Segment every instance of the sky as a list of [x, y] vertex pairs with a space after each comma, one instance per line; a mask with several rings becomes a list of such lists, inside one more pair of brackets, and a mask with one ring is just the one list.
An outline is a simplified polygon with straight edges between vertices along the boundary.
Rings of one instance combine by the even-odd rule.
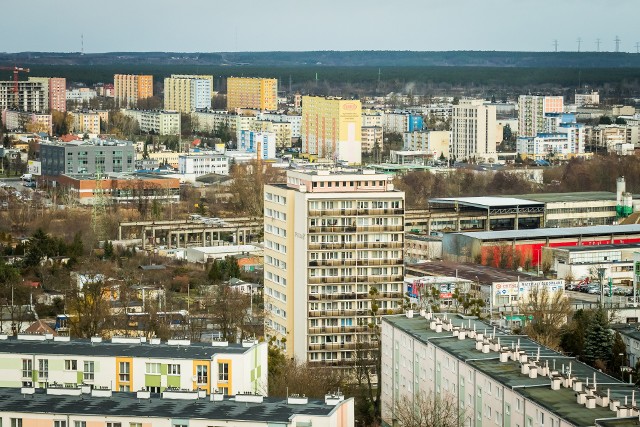
[[46, 51], [51, 52], [79, 52], [84, 38], [84, 53], [123, 51], [158, 51], [191, 52], [343, 50], [408, 50], [431, 51], [456, 50], [553, 51], [555, 39], [560, 51], [578, 51], [578, 38], [582, 39], [580, 51], [595, 51], [600, 38], [600, 51], [614, 51], [616, 35], [620, 38], [620, 51], [635, 52], [640, 35], [637, 30], [638, 0], [471, 0], [186, 0], [5, 0], [2, 9], [2, 24], [0, 28], [0, 52]]

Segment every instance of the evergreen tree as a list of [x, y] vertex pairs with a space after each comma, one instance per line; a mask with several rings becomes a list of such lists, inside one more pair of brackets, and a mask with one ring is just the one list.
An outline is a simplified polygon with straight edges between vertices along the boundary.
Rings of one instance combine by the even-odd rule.
[[618, 377], [622, 376], [621, 367], [627, 365], [627, 353], [626, 346], [624, 342], [620, 333], [616, 332], [613, 339], [612, 349], [611, 353], [611, 357], [609, 361], [609, 368], [611, 375]]
[[609, 321], [607, 317], [607, 313], [602, 309], [598, 309], [594, 313], [586, 330], [584, 352], [583, 356], [584, 360], [590, 364], [594, 364], [598, 360], [605, 361], [609, 361], [611, 356], [613, 340], [612, 335], [609, 331]]

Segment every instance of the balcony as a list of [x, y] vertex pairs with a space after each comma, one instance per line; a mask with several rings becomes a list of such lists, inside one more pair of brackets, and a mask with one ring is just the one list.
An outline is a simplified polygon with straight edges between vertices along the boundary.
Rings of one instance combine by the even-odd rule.
[[352, 233], [356, 232], [356, 226], [346, 226], [334, 225], [330, 226], [328, 225], [326, 226], [308, 226], [308, 233]]
[[394, 248], [403, 248], [403, 242], [359, 242], [355, 245], [357, 249], [373, 249]]
[[315, 243], [309, 243], [308, 248], [311, 250], [325, 250], [340, 249], [338, 250], [347, 249], [352, 249], [356, 248], [356, 242], [341, 242], [325, 243], [317, 242]]
[[359, 313], [359, 311], [355, 309], [333, 309], [331, 310], [310, 310], [308, 313], [309, 317], [346, 317], [353, 316]]
[[319, 344], [315, 343], [313, 344], [309, 344], [309, 351], [328, 350], [354, 349], [356, 348], [356, 342], [346, 342], [344, 343], [325, 343]]
[[357, 225], [357, 232], [387, 232], [391, 231], [400, 232], [404, 231], [404, 225]]
[[320, 327], [309, 327], [309, 334], [325, 334], [329, 333], [333, 334], [344, 333], [352, 333], [356, 332], [358, 327], [354, 326], [324, 326]]
[[309, 266], [356, 266], [356, 259], [330, 259], [328, 260], [312, 260], [309, 262]]

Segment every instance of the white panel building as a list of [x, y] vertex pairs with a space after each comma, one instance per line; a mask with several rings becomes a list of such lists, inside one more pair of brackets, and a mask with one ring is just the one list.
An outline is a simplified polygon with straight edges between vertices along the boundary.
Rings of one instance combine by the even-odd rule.
[[179, 173], [188, 175], [193, 174], [197, 177], [198, 176], [210, 174], [225, 175], [229, 175], [229, 158], [222, 154], [207, 153], [209, 154], [185, 155], [178, 156], [178, 167]]

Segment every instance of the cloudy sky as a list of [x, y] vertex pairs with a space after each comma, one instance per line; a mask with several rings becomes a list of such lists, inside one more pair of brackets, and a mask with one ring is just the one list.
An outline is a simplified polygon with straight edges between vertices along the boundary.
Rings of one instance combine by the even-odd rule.
[[85, 52], [132, 51], [177, 51], [182, 52], [300, 50], [496, 50], [551, 51], [555, 39], [559, 50], [578, 50], [578, 38], [582, 39], [581, 50], [596, 50], [600, 38], [600, 51], [614, 51], [616, 35], [621, 38], [620, 51], [636, 52], [636, 43], [640, 41], [640, 34], [637, 30], [638, 0], [472, 0], [149, 0], [4, 0], [2, 7], [2, 24], [0, 28], [0, 51], [10, 52], [33, 51], [79, 51], [83, 34]]

